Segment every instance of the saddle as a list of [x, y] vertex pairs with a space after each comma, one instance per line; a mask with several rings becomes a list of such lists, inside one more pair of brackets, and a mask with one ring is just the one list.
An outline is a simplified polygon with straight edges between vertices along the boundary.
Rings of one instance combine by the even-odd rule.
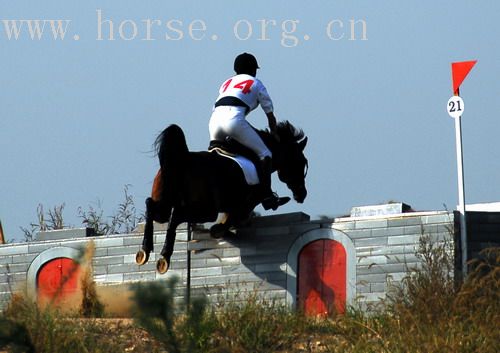
[[263, 166], [259, 158], [252, 150], [238, 142], [234, 138], [226, 137], [225, 141], [214, 140], [210, 141], [208, 152], [217, 152], [233, 158], [236, 158], [240, 156], [245, 158], [249, 160], [255, 167], [260, 181], [264, 180], [264, 173]]
[[[211, 141], [209, 145], [209, 151], [219, 153], [226, 154], [229, 158], [238, 159], [238, 157], [243, 156], [252, 163], [257, 173], [260, 183], [263, 187], [266, 194], [262, 203], [265, 210], [271, 209], [275, 210], [280, 206], [285, 204], [290, 201], [290, 197], [280, 197], [271, 190], [271, 164], [271, 160], [265, 161], [268, 163], [262, 163], [258, 156], [250, 149], [230, 137], [226, 137], [225, 141]], [[244, 173], [245, 175], [245, 169], [240, 165]], [[267, 188], [270, 194], [267, 194]], [[247, 181], [248, 184], [248, 179], [246, 175]]]

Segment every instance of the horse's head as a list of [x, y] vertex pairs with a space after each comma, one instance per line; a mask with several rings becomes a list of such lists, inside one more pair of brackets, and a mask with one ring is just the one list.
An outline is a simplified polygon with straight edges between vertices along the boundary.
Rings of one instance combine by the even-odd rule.
[[293, 197], [297, 202], [302, 203], [307, 195], [307, 190], [305, 184], [305, 179], [307, 172], [308, 162], [303, 152], [307, 143], [307, 137], [304, 138], [304, 134], [302, 130], [297, 129], [287, 121], [279, 123], [277, 127], [277, 134], [279, 138], [276, 149], [273, 153], [274, 165], [278, 173], [279, 178], [293, 193]]

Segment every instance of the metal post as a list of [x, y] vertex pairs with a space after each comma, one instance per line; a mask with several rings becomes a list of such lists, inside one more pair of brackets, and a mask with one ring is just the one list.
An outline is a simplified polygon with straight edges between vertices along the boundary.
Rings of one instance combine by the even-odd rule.
[[[455, 118], [456, 142], [457, 163], [458, 181], [459, 201], [460, 223], [461, 240], [462, 258], [462, 269], [463, 277], [465, 278], [467, 274], [467, 236], [466, 219], [465, 196], [464, 171], [463, 164], [462, 132], [461, 129], [461, 116]], [[457, 96], [459, 93], [457, 90]]]
[[187, 307], [189, 307], [191, 302], [190, 298], [191, 296], [191, 252], [189, 248], [190, 241], [192, 240], [192, 235], [191, 231], [192, 225], [189, 221], [187, 227], [187, 242], [186, 246], [187, 252], [187, 269], [186, 290], [186, 303]]

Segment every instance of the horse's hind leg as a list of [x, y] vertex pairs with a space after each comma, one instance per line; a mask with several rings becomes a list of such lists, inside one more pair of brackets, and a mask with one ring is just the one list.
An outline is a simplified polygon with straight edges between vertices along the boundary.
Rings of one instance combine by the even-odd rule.
[[174, 250], [174, 246], [176, 237], [176, 229], [179, 224], [182, 223], [182, 218], [181, 214], [176, 207], [172, 208], [170, 219], [167, 230], [165, 242], [161, 252], [161, 258], [157, 262], [157, 271], [162, 274], [166, 273], [170, 265], [170, 261]]
[[146, 263], [149, 259], [150, 254], [153, 250], [154, 245], [153, 236], [154, 227], [153, 224], [156, 205], [155, 201], [151, 198], [146, 198], [146, 216], [144, 234], [141, 250], [138, 251], [136, 255], [136, 262], [138, 265], [142, 265]]

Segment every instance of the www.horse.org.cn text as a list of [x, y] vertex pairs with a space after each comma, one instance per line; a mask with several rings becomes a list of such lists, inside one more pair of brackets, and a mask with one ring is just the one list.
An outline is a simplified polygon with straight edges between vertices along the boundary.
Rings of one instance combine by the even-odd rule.
[[366, 20], [360, 19], [331, 19], [322, 23], [316, 23], [314, 28], [309, 27], [299, 19], [275, 19], [271, 18], [253, 19], [239, 19], [224, 24], [219, 20], [217, 24], [219, 30], [211, 31], [210, 22], [202, 19], [159, 19], [155, 18], [135, 19], [127, 19], [117, 18], [104, 14], [101, 9], [96, 9], [95, 31], [93, 35], [82, 33], [72, 33], [73, 21], [68, 19], [0, 19], [2, 23], [0, 27], [0, 40], [6, 40], [10, 41], [21, 40], [39, 41], [43, 40], [66, 41], [77, 41], [83, 39], [93, 39], [99, 41], [143, 41], [152, 42], [169, 41], [173, 42], [186, 40], [198, 42], [203, 41], [222, 41], [226, 40], [247, 41], [273, 41], [284, 47], [296, 47], [305, 42], [319, 40], [334, 42], [339, 41], [368, 41], [368, 26]]

